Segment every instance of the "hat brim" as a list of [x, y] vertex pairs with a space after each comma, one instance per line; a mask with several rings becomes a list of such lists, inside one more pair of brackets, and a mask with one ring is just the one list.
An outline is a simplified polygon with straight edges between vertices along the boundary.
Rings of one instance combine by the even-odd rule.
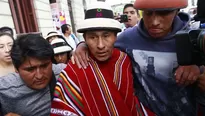
[[166, 10], [174, 10], [183, 8], [187, 7], [188, 3], [188, 0], [146, 0], [148, 1], [142, 0], [136, 0], [134, 4], [134, 7], [139, 10], [146, 10], [144, 9], [149, 10], [159, 11]]
[[73, 50], [68, 46], [64, 46], [60, 47], [54, 48], [54, 54], [64, 53], [65, 52], [69, 52]]
[[143, 11], [145, 10], [154, 11], [172, 11], [180, 9], [181, 8], [156, 8], [150, 9], [152, 8], [148, 9], [144, 8], [146, 9], [139, 9]]
[[58, 34], [51, 34], [45, 37], [46, 40], [51, 37], [56, 36], [60, 37], [62, 35]]
[[101, 30], [109, 30], [119, 32], [121, 31], [121, 27], [122, 27], [120, 23], [120, 22], [117, 21], [117, 20], [105, 18], [94, 18], [90, 19], [86, 19], [80, 23], [79, 28], [78, 27], [77, 32], [82, 33], [87, 32], [85, 31]]

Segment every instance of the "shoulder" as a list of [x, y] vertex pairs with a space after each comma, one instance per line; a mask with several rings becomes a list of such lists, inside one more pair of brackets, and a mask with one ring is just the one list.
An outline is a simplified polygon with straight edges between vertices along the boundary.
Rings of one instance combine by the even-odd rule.
[[114, 53], [115, 57], [113, 61], [111, 62], [115, 64], [115, 68], [121, 68], [125, 71], [124, 69], [129, 69], [130, 71], [131, 65], [132, 67], [130, 58], [127, 54], [127, 53], [124, 52], [119, 50], [115, 49]]
[[54, 73], [60, 73], [66, 66], [66, 64], [61, 63], [59, 64], [52, 64], [52, 69]]
[[20, 87], [25, 85], [23, 81], [19, 75], [18, 73], [9, 73], [8, 75], [1, 77], [0, 78], [0, 90], [2, 90], [16, 88]]
[[76, 84], [78, 83], [78, 76], [83, 73], [80, 71], [83, 69], [79, 69], [77, 65], [75, 64], [71, 64], [73, 63], [69, 62], [66, 67], [66, 68], [62, 70], [59, 80], [63, 80], [62, 79], [64, 80], [71, 81]]
[[119, 35], [118, 34], [117, 39], [114, 45], [115, 47], [125, 52], [126, 52], [127, 49], [133, 41], [133, 38], [137, 38], [135, 37], [137, 33], [137, 26], [136, 26], [132, 28], [130, 28], [128, 29], [123, 32]]
[[130, 28], [128, 28], [128, 29], [124, 31], [120, 34], [117, 36], [116, 44], [114, 45], [124, 45], [129, 43], [130, 41], [131, 43], [130, 39], [131, 41], [133, 37], [134, 39], [137, 33], [137, 26], [134, 27]]
[[71, 74], [75, 74], [76, 76], [76, 72], [77, 74], [80, 70], [77, 65], [78, 64], [74, 64], [70, 61], [69, 61], [65, 69], [64, 70], [66, 73]]
[[128, 54], [120, 50], [116, 49], [114, 49], [114, 55], [118, 57], [117, 58], [119, 61], [120, 59], [124, 61], [125, 62], [130, 62], [130, 58], [129, 58]]
[[118, 40], [122, 39], [126, 37], [127, 39], [127, 37], [131, 37], [130, 34], [132, 34], [132, 35], [136, 33], [137, 29], [137, 26], [133, 26], [135, 27], [129, 28], [127, 29], [118, 35], [117, 38]]

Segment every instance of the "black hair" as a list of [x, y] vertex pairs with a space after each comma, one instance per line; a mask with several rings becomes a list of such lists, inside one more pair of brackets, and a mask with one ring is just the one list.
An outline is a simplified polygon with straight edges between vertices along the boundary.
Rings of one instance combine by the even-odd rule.
[[70, 28], [70, 25], [68, 24], [64, 24], [61, 26], [61, 30], [64, 35], [68, 29], [69, 31], [68, 25]]
[[12, 28], [5, 26], [0, 28], [0, 33], [6, 33], [6, 31], [9, 31], [9, 35], [10, 33], [13, 37], [13, 32]]
[[6, 36], [4, 35], [11, 37], [14, 42], [14, 38], [11, 34], [7, 33], [0, 33], [0, 38], [2, 36]]
[[194, 18], [196, 21], [200, 21], [201, 23], [205, 23], [205, 9], [204, 4], [205, 6], [205, 1], [203, 0], [198, 0], [197, 3], [197, 13]]
[[25, 35], [19, 36], [14, 42], [14, 44], [11, 50], [11, 57], [15, 68], [18, 70], [19, 67], [23, 64], [26, 59], [26, 58], [31, 57], [44, 60], [45, 59], [52, 59], [52, 58], [54, 54], [52, 47], [43, 37], [37, 34], [27, 34]]
[[124, 14], [125, 9], [129, 7], [133, 7], [136, 11], [137, 15], [140, 15], [138, 10], [136, 9], [135, 8], [133, 4], [125, 4], [124, 9], [123, 7], [123, 12]]

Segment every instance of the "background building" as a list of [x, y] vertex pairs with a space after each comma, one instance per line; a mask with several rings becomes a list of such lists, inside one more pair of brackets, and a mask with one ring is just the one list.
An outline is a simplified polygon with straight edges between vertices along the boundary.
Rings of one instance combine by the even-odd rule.
[[[8, 26], [12, 28], [17, 34], [23, 33], [34, 32], [42, 32], [43, 36], [44, 36], [50, 31], [54, 30], [58, 30], [61, 25], [65, 23], [69, 24], [73, 27], [73, 32], [75, 33], [79, 23], [80, 22], [84, 19], [84, 15], [86, 8], [87, 4], [97, 0], [0, 0], [0, 27], [4, 26]], [[76, 35], [80, 37], [79, 33]]]
[[[122, 14], [122, 12], [123, 8], [126, 3], [132, 3], [135, 1], [133, 0], [0, 0], [0, 27], [4, 26], [8, 26], [12, 28], [17, 34], [21, 33], [36, 32], [41, 32], [44, 36], [50, 31], [54, 30], [58, 30], [61, 25], [65, 23], [67, 23], [71, 25], [74, 33], [80, 38], [82, 37], [80, 34], [76, 33], [76, 29], [77, 29], [79, 25], [78, 25], [84, 18], [84, 14], [88, 4], [89, 4], [95, 1], [105, 1], [113, 5], [112, 7], [114, 12]], [[188, 11], [191, 7], [196, 7], [197, 1], [198, 0], [189, 0], [189, 6], [183, 11]]]

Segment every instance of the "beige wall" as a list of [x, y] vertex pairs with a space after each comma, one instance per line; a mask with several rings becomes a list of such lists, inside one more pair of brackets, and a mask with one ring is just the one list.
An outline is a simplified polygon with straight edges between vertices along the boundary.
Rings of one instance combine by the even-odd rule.
[[49, 32], [54, 30], [52, 19], [51, 10], [49, 0], [33, 0], [34, 2], [34, 6], [36, 14], [37, 21], [38, 23], [39, 31], [42, 32], [43, 36], [44, 36]]
[[15, 31], [13, 19], [11, 13], [10, 7], [8, 1], [9, 0], [0, 0], [0, 9], [1, 7], [0, 14], [0, 27], [5, 26], [11, 27], [14, 31], [15, 34]]
[[[79, 26], [79, 23], [83, 20], [84, 20], [85, 13], [84, 15], [84, 9], [83, 0], [72, 0], [72, 9], [74, 17], [74, 21], [76, 21], [74, 23], [77, 30]], [[80, 40], [83, 40], [82, 34], [77, 33], [76, 37], [77, 36]]]

